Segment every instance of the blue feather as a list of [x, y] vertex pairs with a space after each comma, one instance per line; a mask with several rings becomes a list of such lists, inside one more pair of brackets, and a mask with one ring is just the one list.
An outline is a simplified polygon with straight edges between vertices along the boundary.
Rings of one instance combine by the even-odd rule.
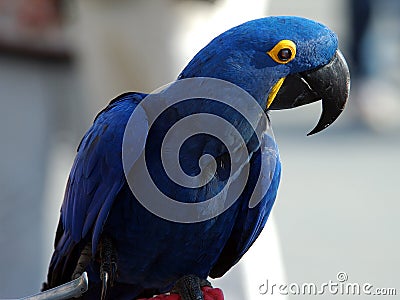
[[[50, 287], [69, 281], [82, 249], [88, 242], [92, 242], [92, 252], [96, 254], [99, 241], [103, 234], [111, 236], [116, 245], [118, 257], [118, 279], [111, 291], [111, 298], [132, 299], [143, 293], [159, 293], [168, 291], [177, 279], [183, 275], [194, 274], [202, 278], [221, 276], [237, 263], [258, 237], [267, 220], [276, 197], [280, 179], [281, 167], [278, 154], [267, 157], [273, 160], [273, 164], [262, 172], [261, 166], [269, 163], [264, 160], [262, 144], [271, 138], [265, 134], [261, 143], [256, 138], [247, 121], [235, 110], [219, 103], [204, 99], [192, 99], [173, 106], [161, 115], [157, 123], [148, 130], [148, 137], [145, 151], [150, 174], [161, 190], [172, 198], [185, 202], [201, 202], [219, 193], [228, 182], [230, 162], [226, 147], [215, 138], [205, 135], [192, 136], [182, 147], [182, 151], [179, 155], [181, 166], [186, 173], [193, 176], [199, 172], [198, 159], [205, 154], [211, 154], [219, 162], [216, 174], [206, 186], [196, 189], [180, 187], [170, 180], [161, 166], [160, 148], [163, 136], [173, 124], [187, 116], [200, 112], [218, 115], [232, 123], [242, 134], [249, 152], [250, 178], [238, 200], [223, 213], [209, 220], [190, 224], [167, 221], [155, 215], [142, 206], [133, 195], [128, 185], [123, 171], [122, 148], [124, 132], [130, 116], [147, 94], [127, 93], [116, 98], [102, 111], [98, 114], [93, 124], [81, 141], [67, 184], [55, 246], [55, 250], [49, 268], [48, 282]], [[337, 38], [329, 29], [318, 23], [297, 17], [272, 17], [251, 21], [231, 29], [217, 37], [198, 53], [177, 78], [210, 77], [226, 80], [242, 88], [253, 96], [261, 107], [265, 108], [268, 95], [272, 87], [279, 79], [288, 75], [320, 67], [329, 62], [337, 48]], [[287, 64], [277, 64], [266, 53], [281, 39], [291, 39], [297, 44], [298, 57]], [[91, 289], [85, 297], [92, 300], [99, 297], [99, 263], [94, 259], [88, 268]], [[254, 208], [249, 208], [249, 202], [259, 176], [266, 185], [266, 193]], [[139, 141], [129, 141], [129, 148], [141, 147]], [[140, 130], [147, 130], [144, 125]], [[134, 159], [128, 164], [134, 164]]]

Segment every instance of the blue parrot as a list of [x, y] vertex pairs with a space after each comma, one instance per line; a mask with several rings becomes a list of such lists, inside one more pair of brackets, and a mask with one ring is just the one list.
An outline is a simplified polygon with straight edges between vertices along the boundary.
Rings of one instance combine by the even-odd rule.
[[[89, 277], [89, 289], [81, 299], [136, 299], [174, 290], [181, 294], [183, 300], [203, 299], [199, 287], [209, 284], [205, 280], [222, 276], [242, 258], [260, 234], [269, 216], [277, 194], [281, 171], [279, 155], [270, 157], [263, 152], [263, 144], [273, 142], [270, 135], [264, 133], [261, 140], [257, 139], [249, 124], [234, 108], [209, 99], [190, 99], [174, 104], [162, 113], [152, 127], [147, 129], [147, 139], [145, 149], [147, 165], [151, 176], [163, 193], [181, 202], [199, 203], [217, 195], [228, 182], [232, 163], [226, 146], [211, 135], [201, 134], [191, 136], [182, 146], [179, 154], [182, 170], [191, 177], [199, 173], [199, 159], [205, 154], [212, 155], [216, 162], [215, 173], [206, 185], [194, 188], [182, 187], [172, 182], [162, 167], [160, 149], [163, 138], [174, 124], [188, 116], [201, 112], [218, 115], [233, 124], [242, 135], [248, 151], [248, 180], [238, 199], [223, 212], [211, 218], [194, 222], [175, 222], [161, 217], [148, 210], [136, 197], [127, 182], [122, 159], [122, 149], [125, 130], [132, 114], [148, 95], [131, 91], [116, 97], [97, 116], [81, 142], [68, 179], [47, 280], [44, 291], [76, 278], [86, 270]], [[333, 123], [343, 110], [349, 94], [349, 71], [339, 49], [336, 35], [324, 25], [308, 19], [291, 16], [261, 18], [244, 23], [221, 34], [200, 50], [179, 75], [177, 82], [193, 78], [212, 78], [232, 83], [252, 96], [265, 111], [287, 109], [322, 100], [322, 114], [316, 126], [309, 134], [317, 133]], [[248, 205], [259, 178], [269, 183], [267, 190], [255, 206]], [[274, 168], [262, 168], [268, 159], [272, 159]], [[140, 141], [131, 141], [131, 148], [140, 147]]]

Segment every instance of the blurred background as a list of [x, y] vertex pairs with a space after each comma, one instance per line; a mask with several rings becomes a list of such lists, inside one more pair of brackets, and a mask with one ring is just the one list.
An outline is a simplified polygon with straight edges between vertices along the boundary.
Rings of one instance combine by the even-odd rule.
[[[186, 63], [214, 36], [233, 26], [248, 20], [269, 15], [300, 15], [323, 22], [338, 34], [341, 48], [349, 62], [352, 75], [352, 93], [347, 109], [332, 127], [316, 136], [305, 137], [319, 116], [319, 104], [290, 111], [272, 112], [271, 117], [276, 139], [280, 148], [283, 172], [280, 190], [271, 218], [261, 237], [238, 265], [223, 279], [215, 282], [216, 286], [222, 287], [228, 300], [267, 299], [272, 296], [259, 294], [260, 284], [283, 284], [311, 282], [318, 284], [336, 279], [336, 274], [342, 270], [348, 274], [349, 282], [368, 283], [380, 288], [397, 288], [399, 294], [400, 240], [394, 229], [399, 228], [400, 190], [398, 186], [400, 164], [400, 2], [396, 0], [288, 0], [284, 1], [250, 0], [95, 0], [73, 1], [49, 0], [0, 0], [0, 298], [15, 298], [38, 292], [45, 278], [65, 185], [78, 143], [98, 111], [117, 95], [125, 91], [151, 91], [174, 80]], [[291, 296], [284, 299], [308, 299], [310, 296]]]

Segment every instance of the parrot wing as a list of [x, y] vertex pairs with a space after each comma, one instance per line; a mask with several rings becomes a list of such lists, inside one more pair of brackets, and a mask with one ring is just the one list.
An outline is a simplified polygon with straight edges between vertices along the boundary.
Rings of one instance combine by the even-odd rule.
[[[74, 268], [79, 255], [76, 248], [83, 249], [82, 241], [86, 242], [92, 241], [92, 252], [96, 249], [99, 238], [112, 205], [120, 190], [126, 182], [122, 162], [122, 144], [125, 127], [133, 111], [145, 94], [133, 93], [125, 93], [112, 100], [108, 106], [97, 115], [92, 125], [79, 144], [76, 157], [68, 179], [61, 211], [61, 215], [55, 239], [55, 250], [49, 268], [49, 277], [54, 279], [48, 281], [51, 285], [60, 283], [58, 279], [62, 275], [54, 273], [65, 273], [66, 268]], [[79, 243], [81, 247], [74, 247]]]
[[[243, 204], [239, 212], [229, 239], [225, 245], [217, 261], [211, 270], [210, 277], [217, 278], [222, 276], [234, 265], [238, 262], [251, 246], [260, 234], [265, 225], [270, 213], [276, 197], [281, 173], [281, 166], [278, 151], [274, 142], [270, 137], [264, 135], [263, 142], [260, 148], [253, 155], [250, 162], [251, 167], [249, 177], [246, 188], [238, 201]], [[253, 192], [256, 188], [257, 180], [261, 177], [262, 190], [266, 192], [259, 203], [250, 209], [251, 203], [251, 197]]]

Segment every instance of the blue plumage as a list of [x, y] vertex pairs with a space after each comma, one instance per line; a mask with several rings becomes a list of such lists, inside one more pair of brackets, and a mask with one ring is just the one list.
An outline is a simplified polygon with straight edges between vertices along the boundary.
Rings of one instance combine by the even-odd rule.
[[[96, 118], [92, 126], [82, 139], [69, 177], [56, 236], [55, 249], [49, 268], [48, 288], [70, 280], [82, 250], [90, 241], [93, 254], [93, 259], [87, 269], [90, 281], [90, 291], [83, 296], [88, 299], [98, 298], [100, 291], [99, 262], [97, 252], [100, 239], [105, 235], [114, 240], [118, 259], [118, 268], [116, 281], [109, 295], [110, 299], [133, 299], [141, 295], [150, 295], [168, 291], [179, 277], [192, 273], [202, 278], [221, 276], [235, 264], [249, 248], [261, 232], [269, 215], [276, 196], [280, 178], [281, 167], [278, 154], [274, 156], [262, 156], [263, 143], [271, 143], [271, 137], [265, 134], [260, 144], [249, 129], [249, 125], [238, 112], [219, 103], [203, 99], [192, 99], [168, 109], [150, 130], [146, 147], [150, 172], [162, 191], [178, 201], [195, 202], [203, 201], [218, 193], [225, 186], [229, 174], [230, 162], [226, 147], [213, 137], [205, 135], [192, 136], [182, 147], [180, 159], [183, 170], [192, 176], [199, 172], [198, 160], [205, 153], [213, 155], [218, 163], [216, 174], [206, 187], [196, 189], [182, 188], [171, 182], [161, 167], [159, 149], [164, 135], [169, 127], [186, 116], [200, 112], [211, 113], [219, 115], [235, 125], [243, 134], [249, 154], [250, 170], [249, 180], [239, 199], [225, 212], [210, 220], [187, 224], [164, 220], [145, 209], [134, 197], [125, 178], [122, 161], [122, 142], [126, 125], [132, 113], [146, 95], [138, 93], [126, 93], [113, 100]], [[271, 17], [248, 22], [223, 33], [198, 53], [177, 78], [210, 77], [226, 80], [242, 88], [254, 97], [261, 107], [265, 108], [273, 86], [282, 78], [323, 67], [331, 61], [337, 49], [337, 37], [328, 29], [319, 23], [296, 17]], [[296, 58], [286, 64], [276, 62], [266, 53], [282, 40], [292, 40], [297, 46]], [[259, 176], [271, 183], [266, 194], [257, 206], [249, 209], [249, 201]], [[261, 165], [272, 158], [274, 168], [261, 171]]]

